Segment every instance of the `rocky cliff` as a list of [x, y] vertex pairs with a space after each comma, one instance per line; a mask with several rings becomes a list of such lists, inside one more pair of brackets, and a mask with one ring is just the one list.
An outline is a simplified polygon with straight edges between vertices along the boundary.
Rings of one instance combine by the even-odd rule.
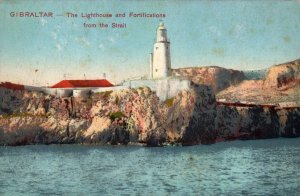
[[278, 65], [275, 65], [269, 68], [264, 79], [258, 80], [245, 80], [235, 86], [231, 86], [217, 93], [217, 99], [222, 99], [231, 102], [237, 101], [241, 101], [252, 102], [261, 104], [268, 103], [273, 103], [294, 102], [298, 106], [300, 106], [300, 60], [294, 61]]
[[300, 137], [300, 108], [298, 107], [291, 108], [287, 107], [286, 108], [271, 106], [246, 106], [242, 105], [238, 106], [227, 106], [219, 104], [217, 111], [216, 126], [217, 131], [218, 129], [218, 140], [245, 139], [258, 139], [263, 138], [286, 137]]
[[207, 133], [214, 131], [214, 120], [216, 113], [215, 106], [216, 108], [215, 98], [210, 88], [206, 86], [194, 86], [191, 91], [182, 91], [176, 96], [161, 103], [157, 96], [148, 88], [142, 88], [118, 91], [113, 92], [109, 91], [101, 93], [93, 94], [89, 99], [71, 98], [57, 98], [37, 92], [20, 91], [15, 91], [2, 88], [0, 90], [1, 115], [0, 122], [0, 144], [14, 145], [38, 143], [52, 144], [50, 143], [103, 143], [116, 144], [141, 143], [152, 146], [161, 145], [166, 142], [199, 143], [207, 137]]
[[235, 85], [246, 79], [246, 78], [243, 72], [238, 70], [228, 69], [216, 66], [210, 66], [208, 67], [196, 67], [184, 68], [174, 69], [172, 70], [172, 74], [176, 76], [182, 76], [187, 78], [194, 82], [196, 84], [201, 84], [211, 86], [214, 91], [218, 92], [232, 85]]
[[205, 85], [193, 84], [191, 90], [180, 92], [175, 96], [163, 102], [159, 100], [155, 93], [148, 88], [142, 88], [96, 93], [85, 99], [69, 97], [65, 98], [58, 98], [40, 93], [21, 90], [11, 90], [0, 87], [0, 144], [4, 145], [45, 144], [77, 143], [94, 144], [126, 144], [131, 143], [158, 146], [166, 144], [180, 144], [184, 145], [203, 144], [208, 144], [223, 140], [242, 138], [246, 139], [257, 138], [266, 138], [282, 136], [293, 137], [300, 136], [299, 127], [300, 112], [298, 107], [288, 108], [255, 106], [247, 107], [240, 107], [217, 104], [213, 90]]
[[268, 69], [264, 83], [265, 86], [275, 88], [279, 90], [283, 90], [292, 88], [300, 85], [300, 60], [297, 60], [290, 62], [273, 66]]

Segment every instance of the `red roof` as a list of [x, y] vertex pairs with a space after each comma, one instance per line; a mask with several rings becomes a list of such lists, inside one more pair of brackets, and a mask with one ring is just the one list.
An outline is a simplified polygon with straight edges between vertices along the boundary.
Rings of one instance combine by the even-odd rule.
[[15, 84], [10, 82], [2, 82], [1, 84], [0, 82], [0, 87], [14, 90], [24, 90], [24, 85]]
[[111, 87], [113, 86], [110, 82], [105, 79], [101, 79], [103, 80], [63, 80], [56, 84], [51, 87], [52, 88], [72, 88], [89, 87]]

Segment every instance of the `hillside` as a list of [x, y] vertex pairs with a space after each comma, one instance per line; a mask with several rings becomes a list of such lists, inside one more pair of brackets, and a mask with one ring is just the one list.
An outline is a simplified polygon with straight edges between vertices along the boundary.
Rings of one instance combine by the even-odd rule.
[[214, 91], [218, 92], [232, 85], [235, 85], [246, 79], [246, 78], [243, 72], [241, 71], [214, 66], [211, 66], [207, 67], [196, 67], [184, 68], [174, 69], [172, 70], [172, 74], [176, 76], [180, 76], [185, 77], [197, 84], [202, 84], [206, 85], [211, 86]]
[[271, 67], [267, 70], [266, 75], [263, 80], [246, 80], [236, 85], [230, 87], [221, 91], [217, 94], [217, 98], [231, 102], [240, 101], [252, 102], [261, 103], [271, 103], [294, 102], [300, 102], [300, 60], [294, 61], [277, 65]]
[[266, 87], [273, 88], [279, 90], [284, 90], [299, 86], [300, 82], [300, 60], [297, 60], [290, 62], [273, 66], [269, 68], [268, 72], [267, 70], [266, 78], [264, 82], [264, 86]]

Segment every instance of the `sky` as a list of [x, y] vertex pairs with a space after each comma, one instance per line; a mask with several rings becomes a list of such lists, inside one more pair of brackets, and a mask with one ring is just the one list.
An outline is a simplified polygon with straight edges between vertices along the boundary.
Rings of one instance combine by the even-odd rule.
[[[104, 76], [114, 84], [128, 78], [147, 75], [149, 71], [149, 53], [152, 52], [156, 30], [161, 18], [138, 18], [128, 17], [128, 12], [139, 13], [164, 13], [166, 17], [162, 19], [166, 26], [171, 44], [171, 63], [173, 68], [214, 65], [233, 69], [248, 70], [265, 69], [272, 65], [286, 62], [300, 58], [300, 1], [269, 1], [233, 1], [167, 0], [153, 1], [139, 0], [111, 0], [107, 1], [69, 0], [64, 1], [44, 0], [0, 0], [0, 80], [32, 85], [52, 85], [63, 79], [100, 79]], [[10, 12], [53, 12], [54, 17], [11, 17]], [[85, 28], [83, 23], [96, 24], [101, 22], [109, 24], [114, 23], [126, 23], [126, 28], [121, 29], [107, 28]], [[111, 13], [113, 18], [82, 18], [80, 14], [92, 13]], [[66, 18], [66, 12], [77, 13], [77, 18]], [[127, 17], [121, 18], [113, 17], [118, 13], [125, 13]]]

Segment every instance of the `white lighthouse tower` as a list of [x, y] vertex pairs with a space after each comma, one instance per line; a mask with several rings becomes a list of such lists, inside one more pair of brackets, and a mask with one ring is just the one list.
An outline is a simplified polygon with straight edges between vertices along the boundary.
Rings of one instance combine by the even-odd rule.
[[171, 75], [171, 70], [170, 49], [170, 43], [168, 39], [167, 38], [167, 30], [164, 25], [163, 23], [160, 23], [158, 28], [157, 29], [157, 34], [156, 41], [154, 45], [153, 52], [150, 56], [150, 78], [152, 79], [159, 78], [163, 78], [167, 77]]

